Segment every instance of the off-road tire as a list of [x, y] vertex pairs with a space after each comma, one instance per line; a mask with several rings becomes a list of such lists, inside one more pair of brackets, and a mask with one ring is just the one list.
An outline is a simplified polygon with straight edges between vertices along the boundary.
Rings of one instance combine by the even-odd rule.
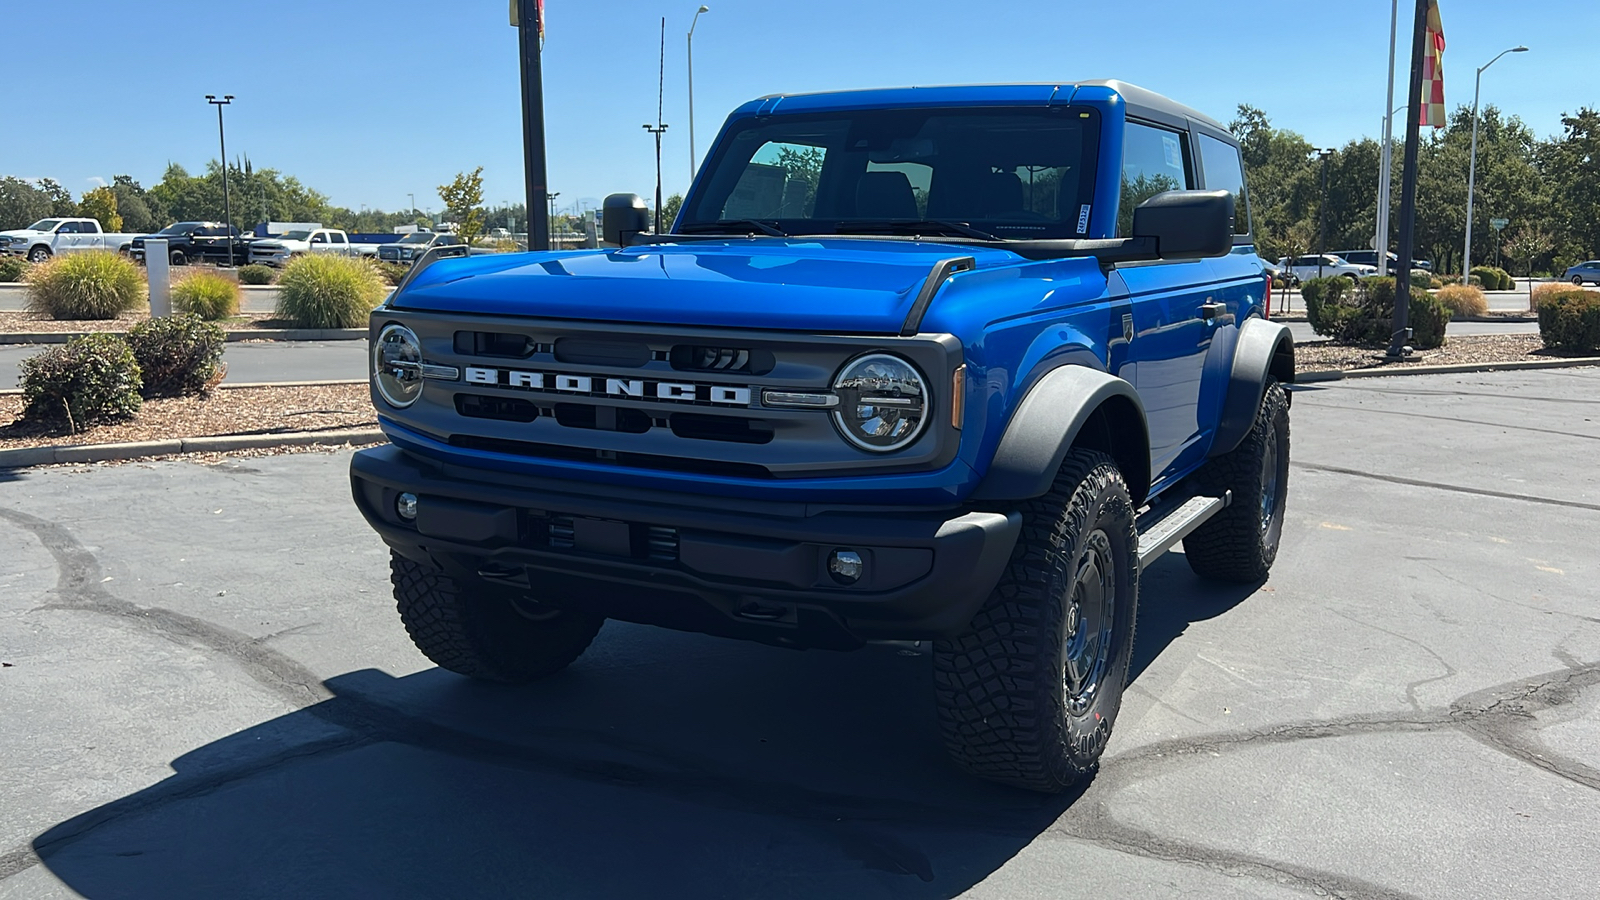
[[[1057, 793], [1095, 772], [1119, 710], [1132, 651], [1138, 589], [1135, 514], [1125, 481], [1112, 458], [1100, 452], [1074, 450], [1068, 454], [1049, 493], [1024, 504], [1022, 531], [1007, 571], [965, 631], [933, 645], [937, 716], [948, 753], [959, 766], [979, 777], [1041, 792]], [[1091, 557], [1106, 559], [1113, 600], [1102, 675], [1087, 707], [1071, 713], [1064, 644], [1079, 577]], [[1086, 620], [1081, 612], [1072, 618], [1083, 630]]]
[[[1224, 491], [1233, 491], [1230, 505], [1184, 539], [1184, 552], [1191, 569], [1201, 577], [1240, 583], [1256, 583], [1266, 578], [1278, 552], [1287, 497], [1290, 451], [1288, 398], [1282, 386], [1274, 379], [1269, 379], [1252, 428], [1237, 448], [1208, 462], [1193, 478], [1199, 492], [1219, 497]], [[1263, 499], [1269, 491], [1262, 474], [1269, 465], [1275, 469], [1275, 486], [1268, 501]]]
[[543, 617], [533, 618], [520, 611], [510, 598], [498, 595], [470, 595], [444, 571], [391, 553], [391, 579], [400, 616], [415, 646], [440, 667], [472, 678], [503, 683], [526, 683], [560, 671], [579, 657], [589, 645], [605, 620], [600, 616], [569, 610], [552, 610]]

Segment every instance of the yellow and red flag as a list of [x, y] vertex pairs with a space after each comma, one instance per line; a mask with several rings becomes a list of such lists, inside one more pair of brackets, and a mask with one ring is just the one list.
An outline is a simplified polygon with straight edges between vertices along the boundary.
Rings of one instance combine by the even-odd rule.
[[1442, 21], [1437, 0], [1430, 0], [1427, 17], [1424, 52], [1423, 85], [1423, 96], [1420, 120], [1421, 125], [1442, 128], [1447, 126], [1447, 114], [1444, 97], [1443, 56], [1446, 44], [1442, 28]]

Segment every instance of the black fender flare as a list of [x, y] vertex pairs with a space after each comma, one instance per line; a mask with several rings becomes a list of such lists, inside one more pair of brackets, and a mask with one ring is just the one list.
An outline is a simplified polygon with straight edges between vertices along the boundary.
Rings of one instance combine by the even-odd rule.
[[1136, 506], [1143, 504], [1151, 483], [1148, 429], [1144, 408], [1135, 388], [1127, 381], [1103, 371], [1079, 365], [1063, 365], [1046, 373], [1030, 388], [1010, 418], [986, 474], [972, 498], [981, 501], [1017, 501], [1043, 496], [1051, 487], [1068, 451], [1080, 445], [1106, 451], [1118, 461]]
[[1244, 440], [1253, 424], [1264, 394], [1267, 379], [1270, 375], [1282, 383], [1293, 383], [1295, 377], [1294, 342], [1287, 325], [1252, 317], [1243, 322], [1237, 339], [1223, 409], [1209, 455], [1215, 457], [1232, 451]]

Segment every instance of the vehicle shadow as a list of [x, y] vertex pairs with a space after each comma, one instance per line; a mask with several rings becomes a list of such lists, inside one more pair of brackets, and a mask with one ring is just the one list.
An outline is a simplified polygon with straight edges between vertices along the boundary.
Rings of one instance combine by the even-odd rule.
[[926, 654], [875, 646], [853, 654], [800, 653], [611, 623], [590, 655], [570, 670], [536, 686], [488, 687], [434, 668], [399, 678], [369, 668], [326, 681], [334, 698], [224, 738], [176, 759], [167, 780], [72, 819], [36, 838], [34, 850], [51, 872], [83, 896], [238, 897], [506, 897], [956, 896], [999, 868], [1059, 818], [1078, 795], [1047, 797], [975, 781], [946, 762], [936, 733]]
[[1181, 553], [1170, 552], [1160, 556], [1141, 573], [1138, 617], [1135, 632], [1135, 646], [1130, 664], [1129, 681], [1134, 682], [1176, 640], [1184, 634], [1190, 624], [1215, 618], [1226, 613], [1245, 601], [1261, 588], [1261, 584], [1234, 584], [1206, 580], [1194, 575]]

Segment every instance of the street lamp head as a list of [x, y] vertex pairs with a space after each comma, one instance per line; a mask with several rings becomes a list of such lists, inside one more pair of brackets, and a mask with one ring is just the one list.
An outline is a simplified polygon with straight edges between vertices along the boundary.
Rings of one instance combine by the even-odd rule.
[[224, 101], [230, 101], [234, 99], [234, 95], [224, 95]]
[[212, 101], [216, 99], [215, 95], [208, 95], [210, 94], [204, 96], [208, 101]]
[[1526, 52], [1530, 49], [1525, 46], [1519, 46], [1512, 49], [1512, 52]]
[[697, 11], [697, 13], [706, 13], [710, 11], [708, 6], [702, 4]]

